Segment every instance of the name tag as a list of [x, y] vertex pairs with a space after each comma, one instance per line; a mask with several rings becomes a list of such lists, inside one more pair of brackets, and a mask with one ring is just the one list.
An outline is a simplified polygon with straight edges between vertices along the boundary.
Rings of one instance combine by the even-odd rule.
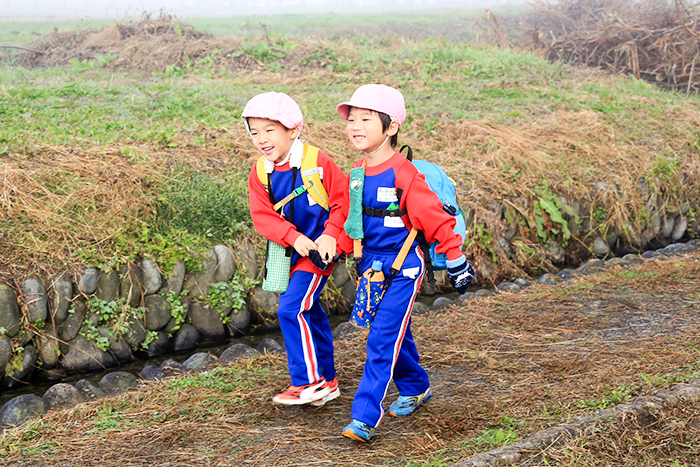
[[384, 217], [384, 227], [391, 228], [405, 228], [405, 225], [401, 217]]
[[377, 191], [377, 200], [381, 202], [397, 202], [398, 199], [395, 187], [379, 187]]

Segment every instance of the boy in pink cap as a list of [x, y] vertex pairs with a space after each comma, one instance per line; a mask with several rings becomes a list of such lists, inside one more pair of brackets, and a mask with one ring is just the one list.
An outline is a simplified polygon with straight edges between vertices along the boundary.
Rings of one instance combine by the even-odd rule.
[[[360, 276], [369, 269], [382, 270], [384, 276], [393, 278], [385, 282], [383, 296], [378, 303], [368, 334], [366, 363], [352, 406], [352, 422], [343, 430], [342, 435], [365, 443], [372, 438], [384, 415], [383, 401], [392, 379], [401, 395], [390, 407], [389, 414], [398, 417], [408, 416], [432, 397], [428, 375], [419, 362], [419, 356], [411, 331], [411, 312], [425, 269], [425, 259], [415, 232], [420, 231], [428, 242], [439, 242], [436, 252], [447, 254], [448, 278], [457, 291], [464, 293], [475, 275], [461, 250], [462, 237], [454, 232], [455, 218], [443, 210], [442, 203], [415, 166], [396, 150], [399, 128], [406, 118], [403, 95], [396, 89], [381, 84], [368, 84], [357, 89], [349, 101], [337, 106], [338, 114], [347, 120], [347, 135], [354, 147], [363, 152], [364, 157], [353, 166], [349, 182], [350, 198], [344, 230], [355, 240], [355, 254]], [[397, 256], [406, 257], [399, 267], [395, 262]]]
[[[286, 405], [312, 404], [322, 405], [340, 395], [335, 372], [332, 332], [325, 312], [319, 302], [319, 296], [332, 270], [334, 260], [341, 251], [337, 242], [343, 231], [343, 217], [342, 210], [346, 196], [347, 177], [326, 154], [299, 140], [299, 134], [303, 127], [303, 115], [297, 103], [285, 93], [267, 92], [253, 97], [245, 106], [242, 115], [254, 146], [261, 156], [251, 171], [249, 179], [250, 212], [256, 231], [271, 242], [286, 248], [291, 265], [289, 272], [283, 272], [285, 282], [289, 274], [287, 289], [280, 295], [277, 313], [286, 348], [291, 384], [287, 390], [273, 397], [273, 402]], [[307, 168], [308, 158], [318, 158], [311, 169]]]

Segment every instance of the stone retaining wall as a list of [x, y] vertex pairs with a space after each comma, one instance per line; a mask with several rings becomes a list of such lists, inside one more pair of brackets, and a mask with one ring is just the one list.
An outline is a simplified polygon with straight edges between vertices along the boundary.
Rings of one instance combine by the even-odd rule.
[[[255, 285], [262, 259], [257, 256], [254, 245], [244, 244], [233, 248], [218, 244], [205, 254], [200, 271], [187, 271], [184, 262], [179, 260], [165, 275], [155, 262], [147, 259], [123, 265], [119, 271], [102, 271], [89, 267], [76, 274], [65, 273], [44, 282], [33, 277], [11, 284], [0, 283], [0, 372], [2, 389], [11, 389], [34, 380], [38, 372], [48, 372], [56, 378], [69, 374], [99, 370], [134, 360], [140, 355], [151, 356], [194, 349], [203, 341], [216, 341], [244, 335], [254, 325], [274, 323], [278, 299], [276, 294], [263, 291], [259, 285], [247, 289], [246, 283]], [[325, 305], [347, 310], [356, 290], [345, 265], [341, 262], [336, 268], [329, 282], [337, 302]]]

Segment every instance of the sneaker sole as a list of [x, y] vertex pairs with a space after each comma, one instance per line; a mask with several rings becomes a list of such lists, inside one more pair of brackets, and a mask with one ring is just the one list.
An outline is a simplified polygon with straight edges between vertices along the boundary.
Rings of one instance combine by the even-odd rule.
[[331, 391], [329, 394], [320, 400], [317, 400], [309, 403], [312, 404], [310, 405], [319, 407], [324, 405], [328, 402], [335, 399], [340, 396], [340, 391], [336, 386], [336, 389]]
[[315, 401], [322, 399], [330, 394], [331, 390], [330, 388], [326, 388], [315, 393], [313, 398], [301, 399], [282, 399], [275, 395], [272, 400], [274, 404], [275, 403], [281, 405], [301, 405], [308, 404]]
[[342, 436], [361, 442], [365, 443], [369, 441], [356, 435], [351, 429], [342, 432]]

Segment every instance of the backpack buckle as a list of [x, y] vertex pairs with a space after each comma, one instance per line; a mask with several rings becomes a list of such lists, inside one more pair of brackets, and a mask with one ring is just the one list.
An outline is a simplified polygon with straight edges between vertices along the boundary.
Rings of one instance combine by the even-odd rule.
[[446, 202], [446, 203], [443, 204], [442, 209], [447, 213], [453, 216], [455, 216], [457, 213], [457, 208], [453, 206]]

